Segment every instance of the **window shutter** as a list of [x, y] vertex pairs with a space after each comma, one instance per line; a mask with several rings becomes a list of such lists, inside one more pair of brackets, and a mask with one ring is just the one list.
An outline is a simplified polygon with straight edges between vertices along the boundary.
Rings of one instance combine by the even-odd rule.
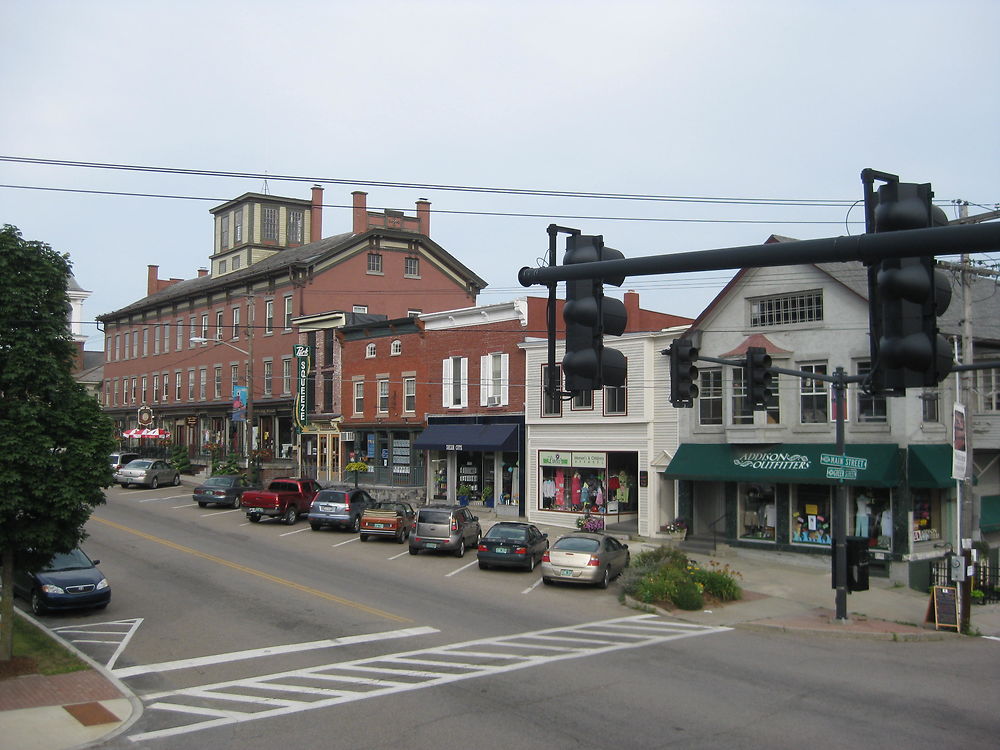
[[504, 352], [501, 356], [501, 385], [500, 396], [501, 404], [505, 406], [509, 404], [509, 354]]
[[465, 409], [468, 405], [468, 358], [464, 356], [461, 360], [461, 395], [461, 407]]
[[443, 407], [447, 408], [451, 406], [451, 387], [452, 383], [451, 370], [451, 359], [447, 358], [443, 360], [442, 379], [442, 403]]
[[486, 406], [489, 393], [489, 387], [491, 375], [490, 368], [491, 358], [488, 355], [480, 357], [480, 406]]

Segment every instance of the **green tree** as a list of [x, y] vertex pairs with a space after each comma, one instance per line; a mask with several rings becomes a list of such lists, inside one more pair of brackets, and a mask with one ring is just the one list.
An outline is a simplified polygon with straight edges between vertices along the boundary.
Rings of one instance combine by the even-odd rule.
[[55, 553], [69, 551], [85, 539], [84, 527], [94, 508], [105, 502], [103, 489], [113, 483], [108, 458], [115, 447], [111, 422], [101, 413], [99, 405], [73, 378], [75, 347], [69, 331], [67, 286], [71, 271], [69, 260], [41, 242], [24, 240], [17, 228], [5, 224], [0, 231], [0, 275], [6, 287], [0, 298], [0, 563], [0, 661], [13, 658], [13, 577], [15, 561], [29, 571], [45, 565]]

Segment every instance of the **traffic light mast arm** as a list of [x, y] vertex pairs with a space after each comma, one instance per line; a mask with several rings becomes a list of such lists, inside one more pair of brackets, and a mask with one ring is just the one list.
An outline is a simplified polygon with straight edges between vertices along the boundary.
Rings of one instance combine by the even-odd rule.
[[[801, 378], [831, 383], [841, 382], [848, 383], [862, 383], [867, 379], [867, 375], [844, 376], [839, 378], [835, 375], [830, 375], [773, 366], [766, 369], [774, 374], [783, 374]], [[699, 355], [696, 360], [710, 362], [740, 368], [745, 367], [746, 359], [732, 360]], [[999, 363], [992, 363], [995, 368]], [[988, 362], [986, 367], [991, 366]], [[971, 365], [968, 369], [972, 369]]]

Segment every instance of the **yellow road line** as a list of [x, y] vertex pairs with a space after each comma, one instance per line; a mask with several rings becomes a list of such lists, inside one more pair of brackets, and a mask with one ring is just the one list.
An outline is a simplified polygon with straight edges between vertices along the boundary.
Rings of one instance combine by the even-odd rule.
[[264, 573], [258, 570], [206, 553], [170, 541], [103, 518], [92, 516], [91, 520], [160, 544], [169, 548], [207, 560], [299, 591], [320, 598], [401, 623], [413, 622], [409, 619], [350, 600], [346, 599], [284, 579]]

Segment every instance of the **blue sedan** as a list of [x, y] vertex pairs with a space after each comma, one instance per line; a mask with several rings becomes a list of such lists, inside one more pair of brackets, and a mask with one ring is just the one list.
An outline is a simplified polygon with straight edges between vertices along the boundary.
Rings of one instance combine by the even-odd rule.
[[478, 548], [478, 564], [481, 569], [487, 569], [492, 566], [505, 567], [518, 567], [531, 571], [542, 558], [549, 546], [548, 536], [532, 524], [517, 522], [498, 522], [492, 526], [480, 540]]
[[68, 553], [57, 553], [48, 564], [38, 571], [31, 573], [19, 569], [15, 571], [14, 592], [30, 602], [32, 612], [39, 616], [49, 611], [91, 608], [103, 609], [109, 604], [111, 597], [111, 588], [106, 578], [96, 566], [100, 561], [92, 561], [81, 549], [77, 548]]

